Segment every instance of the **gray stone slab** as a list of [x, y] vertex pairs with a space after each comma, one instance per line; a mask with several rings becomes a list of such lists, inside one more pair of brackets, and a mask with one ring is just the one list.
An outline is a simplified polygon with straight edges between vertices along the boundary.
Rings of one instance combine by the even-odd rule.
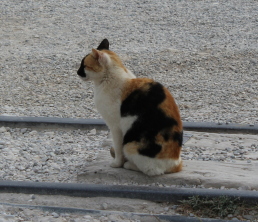
[[176, 185], [202, 185], [207, 188], [211, 187], [218, 188], [224, 187], [227, 188], [233, 188], [254, 189], [258, 190], [258, 161], [251, 164], [243, 163], [226, 163], [210, 161], [199, 161], [185, 160], [183, 169], [180, 173], [168, 174], [160, 176], [150, 177], [142, 173], [128, 170], [121, 168], [112, 168], [109, 166], [112, 158], [108, 152], [102, 152], [95, 161], [90, 164], [85, 168], [85, 172], [78, 174], [78, 182], [89, 183], [114, 184], [128, 184], [149, 185], [156, 183], [167, 186]]

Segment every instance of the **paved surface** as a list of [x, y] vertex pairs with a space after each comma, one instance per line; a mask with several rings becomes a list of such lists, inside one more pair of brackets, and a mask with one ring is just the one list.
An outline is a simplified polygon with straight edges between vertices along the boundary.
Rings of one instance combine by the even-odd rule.
[[79, 182], [92, 183], [117, 184], [130, 184], [131, 182], [143, 185], [155, 183], [159, 183], [165, 186], [176, 185], [188, 185], [189, 187], [192, 185], [202, 185], [208, 188], [210, 187], [219, 188], [223, 187], [227, 188], [258, 189], [258, 162], [253, 164], [241, 163], [228, 163], [199, 161], [185, 160], [184, 163], [184, 170], [178, 173], [153, 177], [149, 177], [137, 172], [129, 171], [122, 169], [109, 168], [110, 158], [108, 153], [102, 156], [100, 161], [91, 165], [87, 168], [87, 172], [78, 176]]
[[225, 189], [230, 188], [245, 190], [258, 190], [258, 142], [258, 137], [255, 135], [229, 134], [199, 133], [201, 132], [187, 132], [193, 135], [184, 145], [182, 154], [185, 158], [183, 171], [174, 174], [170, 174], [154, 177], [149, 177], [139, 172], [130, 171], [123, 169], [117, 169], [109, 167], [111, 159], [109, 152], [105, 151], [101, 152], [96, 160], [88, 165], [84, 173], [78, 174], [78, 181], [88, 183], [117, 184], [127, 184], [150, 185], [168, 186], [197, 187], [209, 187]]

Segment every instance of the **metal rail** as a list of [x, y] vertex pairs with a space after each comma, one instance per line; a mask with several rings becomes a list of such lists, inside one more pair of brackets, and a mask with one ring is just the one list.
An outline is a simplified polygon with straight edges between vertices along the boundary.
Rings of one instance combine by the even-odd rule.
[[[85, 128], [89, 128], [106, 129], [106, 123], [101, 119], [82, 119], [68, 118], [46, 117], [24, 117], [4, 116], [0, 116], [0, 125], [4, 126], [15, 127], [31, 127], [35, 126], [40, 127], [66, 127]], [[227, 124], [223, 124], [204, 122], [183, 122], [184, 130], [191, 131], [207, 132], [222, 133], [234, 133], [253, 134], [258, 135], [258, 125], [249, 125], [233, 124], [231, 123]]]
[[258, 191], [243, 191], [210, 189], [186, 188], [166, 188], [154, 187], [136, 186], [114, 185], [85, 184], [67, 183], [57, 183], [35, 182], [11, 181], [0, 181], [0, 192], [9, 193], [23, 193], [30, 194], [53, 195], [61, 195], [77, 197], [114, 197], [119, 198], [140, 199], [158, 202], [177, 202], [184, 199], [194, 196], [208, 197], [212, 198], [222, 196], [226, 196], [230, 198], [239, 198], [239, 201], [244, 201], [248, 203], [257, 204], [258, 202]]

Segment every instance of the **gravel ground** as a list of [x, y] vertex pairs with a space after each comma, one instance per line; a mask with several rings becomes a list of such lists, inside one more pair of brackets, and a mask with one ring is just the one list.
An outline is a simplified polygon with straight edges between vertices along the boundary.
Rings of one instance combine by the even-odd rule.
[[[1, 202], [6, 201], [4, 202], [12, 203], [12, 206], [4, 205], [0, 206], [0, 211], [2, 210], [6, 213], [1, 215], [0, 216], [8, 218], [19, 218], [23, 221], [30, 217], [32, 222], [47, 221], [45, 222], [54, 221], [85, 222], [107, 222], [111, 221], [116, 222], [138, 222], [142, 221], [140, 215], [134, 215], [131, 213], [146, 214], [157, 214], [174, 215], [178, 214], [176, 210], [178, 206], [171, 203], [156, 203], [144, 200], [117, 198], [110, 198], [106, 197], [104, 200], [100, 197], [83, 198], [77, 197], [71, 197], [55, 195], [55, 196], [27, 194], [12, 194], [14, 193], [4, 194], [0, 194]], [[89, 211], [84, 214], [76, 212], [63, 212], [57, 209], [46, 209], [42, 208], [38, 210], [34, 209], [34, 210], [24, 207], [25, 204], [36, 206], [52, 206], [64, 208], [74, 208], [102, 211], [102, 213], [97, 213], [93, 214]], [[161, 222], [154, 215], [150, 218], [145, 218], [144, 222]], [[40, 220], [38, 219], [44, 216], [44, 220]], [[125, 212], [132, 212], [126, 214]]]
[[[14, 180], [42, 182], [79, 182], [77, 176], [84, 173], [88, 166], [93, 161], [100, 161], [101, 157], [100, 153], [109, 151], [112, 144], [108, 131], [92, 129], [92, 130], [51, 129], [27, 128], [20, 128], [0, 127], [0, 180]], [[221, 162], [234, 163], [239, 162], [243, 163], [258, 163], [258, 139], [256, 135], [220, 134], [191, 132], [192, 137], [183, 147], [181, 156], [183, 160], [213, 161]], [[150, 186], [162, 186], [162, 184], [148, 184], [143, 182], [143, 185]], [[131, 181], [131, 185], [138, 185]], [[110, 155], [110, 162], [112, 158]]]
[[72, 213], [74, 214], [65, 213], [61, 213], [61, 214], [54, 212], [44, 211], [40, 210], [30, 209], [20, 207], [6, 206], [0, 205], [0, 221], [3, 222], [19, 222], [23, 221], [38, 222], [112, 222], [110, 221], [119, 222], [121, 221], [126, 222], [141, 222], [140, 217], [136, 216], [130, 218], [116, 213], [115, 212], [111, 215], [103, 214], [105, 215], [95, 215], [85, 214], [87, 215]]
[[86, 168], [87, 163], [94, 161], [100, 152], [104, 149], [102, 145], [103, 141], [107, 138], [108, 131], [101, 131], [97, 133], [95, 129], [90, 131], [84, 130], [64, 131], [66, 130], [40, 130], [38, 131], [26, 128], [10, 128], [0, 127], [0, 149], [1, 153], [0, 160], [0, 168], [2, 169], [0, 173], [0, 179], [7, 180], [16, 180], [42, 182], [42, 181], [51, 182], [76, 182], [77, 178], [77, 173]]
[[172, 2], [168, 0], [161, 1], [147, 0], [143, 2], [133, 1], [82, 1], [66, 0], [28, 1], [0, 0], [0, 18], [1, 22], [0, 37], [0, 115], [73, 117], [78, 118], [101, 118], [94, 107], [93, 100], [92, 84], [81, 82], [76, 73], [82, 58], [93, 47], [97, 47], [102, 38], [108, 38], [111, 43], [111, 48], [120, 55], [128, 67], [139, 77], [150, 77], [166, 85], [174, 95], [181, 111], [183, 121], [215, 121], [254, 124], [258, 124], [258, 98], [257, 93], [258, 43], [257, 39], [258, 31], [258, 2], [254, 0], [207, 1], [179, 0]]

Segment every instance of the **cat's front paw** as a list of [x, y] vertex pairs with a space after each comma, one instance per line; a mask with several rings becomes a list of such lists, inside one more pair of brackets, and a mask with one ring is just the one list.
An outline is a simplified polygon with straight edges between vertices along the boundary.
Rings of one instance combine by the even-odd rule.
[[113, 168], [119, 168], [123, 167], [123, 161], [117, 160], [115, 160], [109, 165]]

